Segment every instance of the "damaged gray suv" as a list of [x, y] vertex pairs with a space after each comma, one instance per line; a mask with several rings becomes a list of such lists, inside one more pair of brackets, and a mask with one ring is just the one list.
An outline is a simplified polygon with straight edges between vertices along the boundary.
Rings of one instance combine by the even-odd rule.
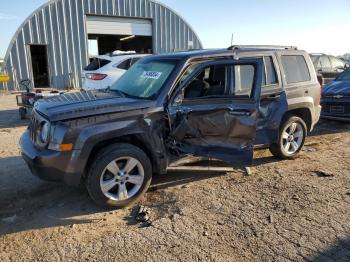
[[235, 167], [243, 167], [252, 165], [254, 145], [267, 145], [275, 156], [283, 159], [295, 157], [302, 148], [307, 135], [320, 118], [320, 86], [311, 60], [308, 54], [295, 48], [250, 46], [235, 46], [228, 49], [218, 50], [204, 50], [153, 56], [145, 58], [138, 62], [118, 81], [105, 91], [70, 93], [40, 101], [35, 105], [30, 124], [20, 141], [23, 156], [33, 174], [43, 179], [53, 181], [63, 181], [69, 185], [86, 184], [89, 194], [96, 203], [108, 207], [124, 207], [132, 203], [145, 193], [150, 185], [153, 174], [164, 174], [173, 163], [186, 156], [208, 157], [222, 160]]

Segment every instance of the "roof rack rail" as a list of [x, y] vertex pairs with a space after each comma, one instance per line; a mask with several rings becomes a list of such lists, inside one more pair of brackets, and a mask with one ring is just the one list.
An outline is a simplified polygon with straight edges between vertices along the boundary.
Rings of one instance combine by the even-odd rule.
[[310, 55], [320, 56], [323, 55], [327, 55], [324, 53], [310, 53]]
[[228, 50], [232, 50], [247, 49], [249, 48], [254, 49], [279, 49], [291, 50], [295, 50], [299, 49], [295, 46], [289, 46], [271, 45], [233, 45], [228, 48]]

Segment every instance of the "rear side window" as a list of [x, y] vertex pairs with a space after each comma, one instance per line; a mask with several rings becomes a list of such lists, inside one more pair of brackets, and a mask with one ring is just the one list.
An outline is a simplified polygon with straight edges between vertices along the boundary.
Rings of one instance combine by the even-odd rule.
[[112, 62], [109, 60], [97, 58], [94, 58], [90, 64], [86, 67], [85, 66], [84, 70], [89, 71], [94, 71], [99, 69], [107, 65], [108, 64]]
[[[263, 56], [264, 64], [265, 69], [264, 67], [263, 83], [262, 81], [263, 88], [273, 88], [278, 84], [278, 80], [276, 71], [275, 66], [273, 62], [273, 58], [270, 56], [265, 56], [264, 58]], [[236, 75], [238, 75], [240, 79], [240, 87], [235, 89], [240, 91], [245, 90], [251, 90], [254, 80], [254, 67], [247, 65], [243, 65], [241, 66], [236, 66]]]
[[117, 66], [116, 66], [118, 69], [127, 70], [130, 68], [131, 59], [128, 59], [122, 62]]
[[328, 56], [322, 56], [321, 58], [320, 56], [319, 64], [322, 69], [328, 69], [332, 67], [331, 64], [330, 60]]
[[285, 55], [281, 57], [281, 58], [285, 73], [286, 80], [288, 84], [303, 82], [311, 80], [311, 78], [310, 73], [305, 60], [304, 56], [300, 55]]
[[240, 82], [241, 85], [240, 88], [236, 88], [236, 92], [238, 93], [242, 93], [246, 94], [251, 92], [253, 86], [254, 78], [254, 74], [255, 70], [253, 66], [249, 65], [242, 65], [240, 66], [236, 66], [236, 68], [239, 68]]
[[264, 57], [265, 71], [265, 76], [263, 80], [263, 85], [268, 86], [274, 85], [278, 84], [278, 81], [275, 67], [271, 56], [266, 56]]
[[312, 55], [310, 55], [310, 57], [314, 65], [316, 66], [316, 62], [318, 61], [318, 56]]
[[130, 63], [130, 68], [132, 66], [136, 63], [142, 58], [140, 57], [135, 57], [137, 58], [133, 58]]

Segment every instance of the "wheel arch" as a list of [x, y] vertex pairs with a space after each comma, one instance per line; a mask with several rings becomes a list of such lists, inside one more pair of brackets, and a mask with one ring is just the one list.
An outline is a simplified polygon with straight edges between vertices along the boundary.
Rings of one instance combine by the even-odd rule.
[[282, 122], [286, 120], [291, 116], [297, 116], [301, 118], [305, 123], [307, 127], [307, 130], [308, 134], [311, 130], [312, 126], [312, 114], [310, 109], [306, 107], [302, 107], [304, 108], [299, 108], [290, 110], [285, 113], [282, 119]]
[[135, 146], [141, 149], [149, 158], [151, 162], [153, 172], [158, 173], [160, 169], [159, 157], [152, 149], [150, 144], [143, 138], [141, 134], [130, 134], [112, 138], [111, 138], [97, 142], [92, 148], [86, 163], [85, 170], [83, 177], [84, 179], [93, 161], [100, 151], [109, 146], [114, 144], [123, 143], [130, 144]]

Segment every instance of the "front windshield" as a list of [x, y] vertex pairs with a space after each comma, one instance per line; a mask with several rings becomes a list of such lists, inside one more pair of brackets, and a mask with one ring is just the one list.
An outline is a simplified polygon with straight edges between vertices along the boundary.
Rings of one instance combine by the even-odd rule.
[[350, 69], [348, 69], [345, 71], [340, 75], [338, 77], [336, 80], [337, 81], [350, 81]]
[[137, 98], [148, 99], [154, 99], [162, 88], [165, 83], [173, 71], [176, 65], [176, 61], [154, 61], [146, 62], [140, 61], [130, 68], [110, 89], [112, 91], [118, 91], [128, 96]]

